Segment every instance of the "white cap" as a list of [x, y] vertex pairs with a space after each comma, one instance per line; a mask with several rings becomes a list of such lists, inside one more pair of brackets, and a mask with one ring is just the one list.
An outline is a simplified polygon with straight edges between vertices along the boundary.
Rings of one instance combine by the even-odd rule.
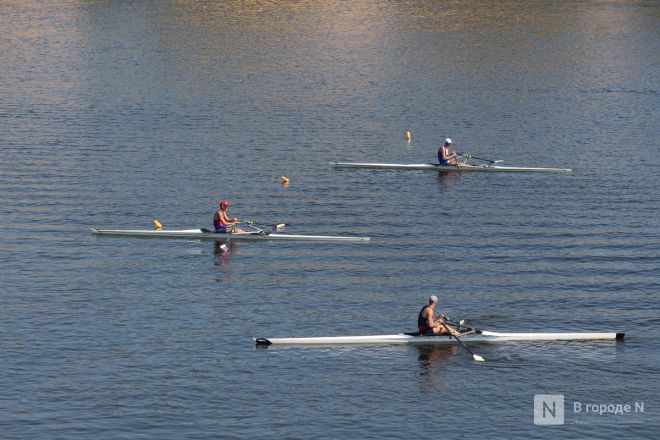
[[433, 295], [432, 294], [429, 298], [429, 304], [432, 303], [437, 303], [438, 301], [438, 300], [437, 296]]
[[453, 141], [449, 138], [446, 138], [445, 141], [445, 143], [451, 144], [452, 142]]

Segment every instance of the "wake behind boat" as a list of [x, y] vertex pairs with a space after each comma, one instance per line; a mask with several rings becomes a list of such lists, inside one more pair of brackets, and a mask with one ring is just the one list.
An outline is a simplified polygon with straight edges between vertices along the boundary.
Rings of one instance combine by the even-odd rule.
[[354, 345], [402, 345], [406, 344], [423, 345], [450, 345], [463, 343], [499, 343], [522, 342], [551, 341], [593, 341], [624, 340], [625, 333], [503, 333], [479, 330], [473, 332], [469, 332], [460, 337], [460, 342], [457, 338], [448, 335], [432, 336], [421, 336], [419, 332], [384, 335], [353, 336], [315, 337], [265, 338], [258, 338], [254, 339], [256, 346], [282, 345], [287, 346], [331, 346]]
[[231, 233], [218, 233], [205, 229], [167, 230], [162, 229], [158, 230], [132, 230], [100, 229], [90, 228], [92, 233], [96, 235], [121, 236], [152, 238], [185, 239], [213, 240], [222, 241], [259, 241], [263, 240], [278, 241], [297, 241], [362, 243], [371, 241], [369, 237], [347, 236], [296, 235], [291, 234], [269, 233], [262, 230]]
[[561, 173], [569, 173], [574, 170], [567, 168], [518, 167], [502, 166], [494, 164], [500, 161], [491, 161], [494, 163], [488, 163], [477, 165], [464, 166], [446, 165], [442, 165], [430, 163], [410, 164], [384, 163], [361, 163], [339, 162], [329, 162], [333, 168], [354, 168], [377, 169], [408, 170], [437, 171], [435, 172], [497, 172], [520, 173], [540, 172]]

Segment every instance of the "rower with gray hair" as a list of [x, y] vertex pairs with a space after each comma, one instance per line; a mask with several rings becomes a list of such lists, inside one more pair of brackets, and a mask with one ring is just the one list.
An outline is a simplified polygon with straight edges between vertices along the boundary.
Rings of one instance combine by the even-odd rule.
[[428, 304], [421, 309], [418, 316], [418, 328], [421, 335], [431, 336], [436, 335], [446, 335], [461, 336], [460, 332], [445, 323], [445, 315], [434, 316], [433, 313], [435, 308], [438, 303], [438, 299], [436, 295], [431, 295], [428, 300]]

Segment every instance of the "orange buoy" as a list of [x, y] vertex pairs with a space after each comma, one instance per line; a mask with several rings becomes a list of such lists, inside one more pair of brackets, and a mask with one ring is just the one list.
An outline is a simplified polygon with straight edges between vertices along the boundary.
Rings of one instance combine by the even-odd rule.
[[411, 134], [410, 130], [407, 130], [406, 133], [406, 139], [409, 144], [411, 141]]
[[288, 185], [290, 181], [290, 179], [284, 176], [283, 175], [280, 179], [282, 184], [284, 185]]
[[154, 219], [152, 222], [153, 225], [155, 230], [160, 230], [162, 229], [162, 225], [158, 220]]

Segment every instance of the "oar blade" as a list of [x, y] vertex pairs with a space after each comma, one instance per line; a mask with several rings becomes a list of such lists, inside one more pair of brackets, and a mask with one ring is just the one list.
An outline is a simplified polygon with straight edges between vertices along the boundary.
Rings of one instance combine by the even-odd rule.
[[476, 361], [481, 362], [485, 362], [485, 360], [482, 356], [475, 354], [473, 354], [473, 359]]

